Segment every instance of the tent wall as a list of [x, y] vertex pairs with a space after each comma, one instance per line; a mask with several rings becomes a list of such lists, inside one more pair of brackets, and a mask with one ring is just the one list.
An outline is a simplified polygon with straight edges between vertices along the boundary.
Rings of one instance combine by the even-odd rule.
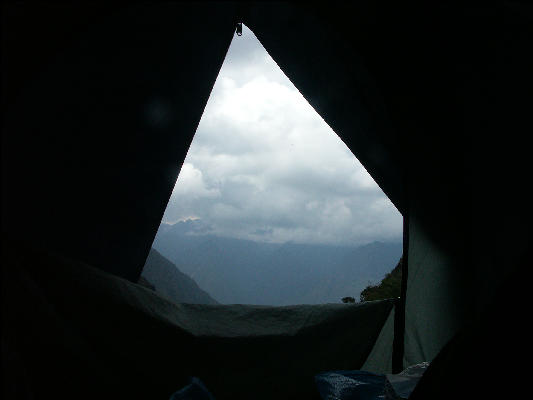
[[361, 368], [361, 370], [377, 373], [385, 374], [388, 373], [393, 373], [393, 356], [394, 334], [395, 308], [393, 308], [388, 316], [372, 349]]
[[[435, 18], [435, 32], [425, 31], [436, 57], [431, 68], [437, 83], [432, 85], [433, 97], [426, 100], [432, 105], [430, 117], [424, 130], [416, 130], [406, 137], [409, 142], [409, 181], [406, 189], [409, 193], [409, 263], [406, 302], [404, 366], [433, 359], [445, 344], [484, 313], [496, 324], [500, 316], [489, 314], [497, 302], [514, 298], [513, 313], [526, 306], [528, 302], [519, 291], [504, 290], [502, 285], [513, 288], [512, 282], [523, 279], [526, 266], [523, 262], [530, 246], [531, 207], [527, 199], [528, 154], [525, 131], [531, 124], [524, 109], [532, 89], [530, 74], [525, 72], [532, 67], [522, 50], [531, 38], [532, 8], [515, 4], [502, 4], [498, 6], [468, 7], [447, 10]], [[492, 329], [483, 333], [496, 346], [506, 346], [502, 336]]]
[[142, 268], [178, 174], [235, 30], [236, 14], [232, 3], [166, 3], [120, 6], [77, 3], [70, 4], [11, 2], [3, 7], [2, 20], [3, 131], [2, 148], [2, 233], [49, 249], [53, 249], [117, 275], [136, 281]]
[[463, 279], [461, 275], [454, 272], [454, 258], [430, 240], [416, 219], [412, 217], [409, 222], [409, 255], [408, 288], [406, 303], [403, 367], [426, 361], [431, 361], [463, 324], [468, 314], [467, 300], [461, 296], [462, 292], [457, 290], [457, 281]]

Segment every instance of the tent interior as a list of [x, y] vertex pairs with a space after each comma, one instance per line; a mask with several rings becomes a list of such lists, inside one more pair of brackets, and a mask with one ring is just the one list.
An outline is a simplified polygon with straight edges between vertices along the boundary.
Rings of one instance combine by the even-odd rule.
[[[527, 187], [530, 181], [527, 137], [531, 130], [531, 59], [533, 8], [525, 2], [469, 3], [360, 1], [348, 3], [172, 2], [129, 4], [7, 2], [2, 9], [2, 365], [4, 398], [168, 398], [194, 375], [201, 379], [216, 398], [319, 398], [312, 376], [326, 370], [364, 370], [387, 374], [424, 361], [432, 362], [410, 398], [483, 398], [526, 391], [530, 343], [528, 279], [531, 209]], [[396, 299], [350, 305], [275, 307], [173, 304], [136, 284], [195, 131], [235, 31], [238, 23], [246, 23], [299, 91], [348, 146], [405, 218], [402, 296]]]

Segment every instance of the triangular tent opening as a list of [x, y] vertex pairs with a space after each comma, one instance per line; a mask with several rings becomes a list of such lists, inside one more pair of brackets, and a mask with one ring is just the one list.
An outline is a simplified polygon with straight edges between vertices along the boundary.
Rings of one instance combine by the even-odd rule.
[[[360, 299], [360, 293], [369, 285], [375, 285], [396, 266], [402, 253], [402, 216], [353, 154], [288, 79], [251, 31], [244, 25], [242, 36], [234, 36], [171, 196], [142, 275], [161, 292], [179, 302], [277, 305], [331, 303]], [[173, 272], [173, 264], [183, 273]]]

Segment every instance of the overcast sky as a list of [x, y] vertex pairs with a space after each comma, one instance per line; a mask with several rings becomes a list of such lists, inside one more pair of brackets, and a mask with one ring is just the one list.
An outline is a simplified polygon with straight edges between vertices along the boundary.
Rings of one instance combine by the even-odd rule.
[[279, 68], [250, 30], [243, 25], [243, 36], [234, 38], [203, 115], [163, 218], [163, 222], [172, 223], [189, 218], [199, 218], [209, 225], [215, 234], [261, 241], [339, 244], [361, 244], [373, 241], [402, 240], [402, 219], [400, 214], [347, 147], [314, 110]]

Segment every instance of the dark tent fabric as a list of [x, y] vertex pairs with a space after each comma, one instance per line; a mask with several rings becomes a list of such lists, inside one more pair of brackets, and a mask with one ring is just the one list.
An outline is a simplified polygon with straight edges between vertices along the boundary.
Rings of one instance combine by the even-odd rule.
[[[530, 292], [528, 279], [513, 279], [503, 280], [498, 287], [500, 297], [490, 302], [484, 310], [468, 322], [440, 351], [433, 361], [420, 384], [412, 394], [411, 399], [487, 398], [492, 399], [527, 397], [530, 390], [527, 386], [530, 378], [530, 369], [527, 365], [530, 361], [533, 353], [530, 341], [533, 334], [533, 330], [528, 317], [530, 313]], [[531, 250], [523, 253], [517, 260], [525, 265], [530, 265]]]
[[[485, 367], [491, 367], [501, 375], [490, 383], [502, 389], [511, 378], [528, 340], [518, 333], [513, 347], [508, 345], [530, 311], [526, 273], [531, 262], [526, 250], [531, 246], [530, 156], [532, 65], [529, 55], [532, 41], [533, 9], [527, 2], [451, 3], [442, 1], [394, 3], [376, 0], [347, 3], [169, 3], [118, 6], [11, 3], [2, 9], [2, 236], [19, 240], [133, 281], [138, 278], [178, 173], [238, 21], [246, 23], [299, 90], [355, 154], [405, 217], [404, 281], [403, 296], [384, 326], [363, 368], [383, 372], [434, 359], [436, 366], [429, 369], [417, 396], [437, 391], [439, 386], [458, 388], [468, 371], [453, 375], [454, 363], [469, 360], [465, 354], [480, 334], [484, 340], [474, 350]], [[65, 345], [73, 351], [58, 351], [62, 362], [86, 357], [90, 341], [59, 339], [32, 360], [45, 370], [47, 357]], [[108, 373], [102, 364], [94, 391], [98, 394], [114, 371], [127, 365], [118, 357]], [[2, 332], [3, 358], [14, 366], [31, 362], [4, 345], [7, 336]], [[81, 386], [93, 381], [72, 371], [71, 377]], [[499, 299], [506, 300], [506, 307], [492, 314]], [[149, 368], [164, 371], [155, 358]], [[27, 296], [28, 308], [40, 300]], [[16, 377], [24, 382], [24, 366]], [[110, 332], [117, 333], [111, 321], [107, 321]], [[91, 365], [101, 366], [99, 360], [86, 361]]]
[[[393, 305], [392, 300], [352, 304], [277, 306], [175, 304], [151, 290], [71, 260], [11, 244], [5, 249], [2, 293], [6, 296], [2, 316], [3, 327], [10, 327], [3, 336], [12, 351], [22, 360], [19, 368], [34, 396], [41, 398], [71, 398], [73, 393], [81, 399], [99, 397], [114, 398], [155, 398], [168, 399], [173, 392], [186, 385], [190, 376], [199, 376], [216, 398], [225, 399], [317, 398], [313, 378], [316, 373], [336, 368], [359, 369], [367, 357]], [[12, 389], [14, 372], [10, 365], [7, 386]], [[97, 382], [94, 386], [87, 387], [87, 381]]]
[[2, 151], [2, 230], [59, 251], [107, 271], [136, 281], [146, 258], [169, 197], [233, 35], [236, 18], [234, 8], [223, 4], [182, 4], [170, 2], [156, 5], [113, 6], [92, 4], [63, 6], [43, 3], [33, 5], [18, 3], [10, 4], [3, 13], [4, 41], [4, 133]]

